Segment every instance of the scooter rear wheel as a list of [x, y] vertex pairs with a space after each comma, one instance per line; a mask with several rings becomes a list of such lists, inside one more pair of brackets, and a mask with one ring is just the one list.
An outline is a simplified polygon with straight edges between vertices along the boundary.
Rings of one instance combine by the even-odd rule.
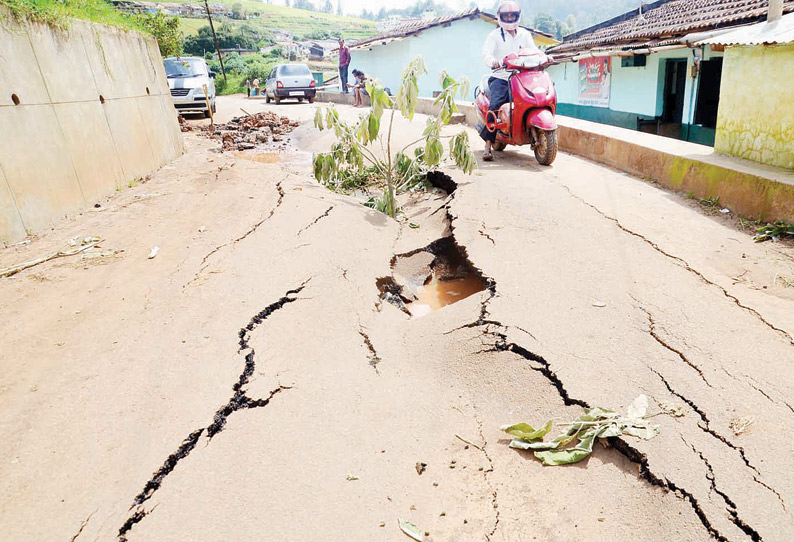
[[493, 150], [498, 151], [504, 151], [507, 146], [508, 145], [504, 143], [497, 140], [492, 145]]
[[558, 149], [558, 136], [556, 130], [549, 131], [543, 130], [537, 130], [537, 139], [535, 143], [534, 152], [537, 161], [542, 165], [548, 166], [552, 164], [556, 157]]

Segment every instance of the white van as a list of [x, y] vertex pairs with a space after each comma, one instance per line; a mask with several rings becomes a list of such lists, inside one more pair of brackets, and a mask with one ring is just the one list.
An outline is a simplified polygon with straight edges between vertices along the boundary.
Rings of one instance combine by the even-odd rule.
[[210, 110], [207, 108], [203, 86], [207, 86], [210, 108], [214, 114], [215, 108], [216, 94], [214, 80], [216, 73], [210, 70], [204, 59], [197, 57], [169, 57], [164, 60], [164, 65], [174, 106], [179, 112], [204, 112], [206, 117], [210, 117]]

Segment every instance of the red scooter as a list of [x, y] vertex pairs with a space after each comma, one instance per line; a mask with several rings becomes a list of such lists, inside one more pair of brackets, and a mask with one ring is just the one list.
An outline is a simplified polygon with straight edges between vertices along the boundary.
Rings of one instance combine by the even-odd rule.
[[523, 50], [507, 56], [503, 61], [504, 68], [510, 72], [509, 85], [511, 100], [508, 104], [503, 105], [498, 112], [488, 111], [489, 103], [488, 80], [489, 76], [484, 77], [480, 87], [475, 88], [475, 102], [481, 123], [478, 127], [496, 133], [496, 140], [493, 145], [493, 150], [502, 151], [508, 145], [531, 145], [538, 163], [550, 166], [556, 157], [558, 146], [557, 125], [555, 115], [557, 101], [554, 83], [545, 68], [554, 63], [553, 59], [539, 50]]

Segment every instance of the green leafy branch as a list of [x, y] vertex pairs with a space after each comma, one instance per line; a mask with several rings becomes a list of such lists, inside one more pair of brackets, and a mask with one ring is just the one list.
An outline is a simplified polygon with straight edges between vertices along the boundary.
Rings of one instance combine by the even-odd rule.
[[[418, 79], [428, 71], [421, 57], [417, 57], [404, 69], [398, 93], [392, 99], [379, 81], [369, 81], [366, 86], [371, 102], [370, 110], [352, 124], [341, 119], [337, 110], [332, 107], [317, 110], [313, 124], [320, 130], [333, 130], [337, 140], [329, 152], [316, 155], [314, 159], [314, 176], [331, 189], [338, 190], [364, 183], [386, 185], [383, 195], [373, 203], [374, 207], [394, 217], [397, 211], [396, 194], [412, 188], [425, 180], [427, 173], [441, 164], [445, 152], [442, 140], [449, 139], [449, 156], [464, 173], [471, 174], [477, 165], [471, 149], [467, 133], [463, 131], [453, 136], [442, 136], [441, 131], [458, 111], [454, 98], [466, 96], [469, 88], [468, 80], [456, 81], [445, 72], [441, 74], [442, 91], [433, 103], [439, 108], [436, 116], [429, 118], [422, 137], [393, 152], [392, 141], [394, 118], [397, 112], [410, 121], [414, 118], [419, 96]], [[387, 123], [383, 122], [384, 114], [388, 111]], [[378, 143], [381, 149], [372, 149]], [[388, 127], [383, 134], [384, 123]]]
[[[535, 457], [541, 460], [543, 465], [554, 466], [576, 463], [583, 460], [592, 453], [594, 444], [597, 438], [605, 438], [629, 435], [648, 440], [659, 434], [659, 426], [649, 423], [647, 414], [648, 400], [645, 395], [641, 395], [629, 406], [627, 416], [622, 416], [617, 412], [599, 407], [584, 409], [584, 413], [575, 420], [569, 423], [559, 424], [568, 429], [552, 440], [544, 442], [543, 438], [552, 430], [553, 420], [548, 420], [543, 427], [536, 429], [526, 423], [504, 426], [500, 429], [514, 437], [510, 444], [511, 449], [534, 450]], [[576, 444], [571, 446], [576, 439]]]
[[770, 224], [757, 228], [754, 238], [755, 242], [763, 242], [771, 239], [776, 240], [785, 235], [794, 236], [794, 224], [786, 223], [782, 221], [777, 221], [773, 224]]

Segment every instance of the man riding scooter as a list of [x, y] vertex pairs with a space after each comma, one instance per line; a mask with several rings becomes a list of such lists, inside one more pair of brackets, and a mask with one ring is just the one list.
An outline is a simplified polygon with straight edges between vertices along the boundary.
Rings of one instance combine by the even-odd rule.
[[[509, 80], [510, 73], [502, 68], [502, 60], [511, 53], [516, 53], [521, 49], [537, 49], [532, 36], [529, 31], [519, 26], [521, 11], [519, 4], [513, 0], [506, 0], [500, 4], [497, 14], [499, 27], [491, 32], [486, 39], [482, 51], [482, 58], [487, 67], [495, 70], [488, 81], [490, 102], [489, 111], [498, 112], [501, 106], [510, 101]], [[496, 133], [483, 130], [479, 134], [485, 142], [484, 161], [493, 161], [492, 146], [496, 138]]]

